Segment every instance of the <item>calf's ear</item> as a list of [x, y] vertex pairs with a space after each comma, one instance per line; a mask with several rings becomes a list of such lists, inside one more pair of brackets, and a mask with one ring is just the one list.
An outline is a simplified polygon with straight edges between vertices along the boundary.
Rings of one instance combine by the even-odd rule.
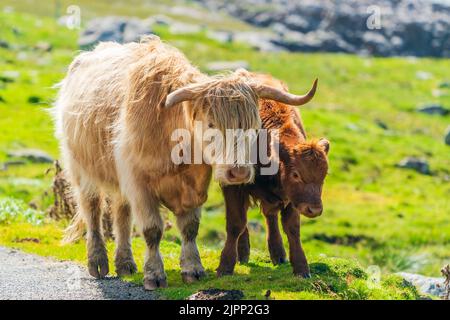
[[323, 138], [322, 138], [318, 141], [318, 145], [322, 147], [326, 154], [328, 154], [330, 147], [330, 143], [327, 139]]

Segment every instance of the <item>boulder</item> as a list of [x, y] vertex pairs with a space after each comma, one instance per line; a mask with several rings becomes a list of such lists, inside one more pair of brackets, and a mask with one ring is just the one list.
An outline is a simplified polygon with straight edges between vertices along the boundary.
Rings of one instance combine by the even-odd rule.
[[[241, 1], [195, 0], [214, 12], [219, 10], [224, 11], [237, 18], [258, 27], [270, 28], [275, 32], [276, 38], [274, 43], [283, 48], [293, 51], [327, 51], [350, 52], [360, 54], [370, 54], [382, 56], [425, 56], [450, 57], [450, 1], [432, 0], [414, 2], [410, 0], [381, 0], [375, 3], [371, 0], [343, 0], [339, 1], [317, 0], [288, 1], [284, 0], [263, 0]], [[294, 38], [284, 39], [285, 35], [290, 32], [297, 32], [303, 34], [303, 38], [298, 35]]]
[[408, 282], [415, 286], [421, 294], [432, 295], [438, 297], [442, 297], [446, 292], [446, 290], [443, 278], [433, 277], [427, 277], [419, 274], [415, 274], [403, 272], [399, 273], [399, 275]]
[[396, 166], [400, 168], [409, 169], [415, 170], [416, 171], [422, 174], [426, 174], [427, 175], [431, 174], [429, 163], [425, 159], [413, 157], [407, 157], [400, 161]]
[[137, 41], [144, 35], [150, 34], [152, 33], [151, 24], [152, 20], [144, 20], [133, 18], [110, 16], [108, 17], [96, 18], [88, 22], [87, 27], [81, 32], [78, 43], [81, 48], [89, 48], [102, 41], [112, 41], [122, 43]]

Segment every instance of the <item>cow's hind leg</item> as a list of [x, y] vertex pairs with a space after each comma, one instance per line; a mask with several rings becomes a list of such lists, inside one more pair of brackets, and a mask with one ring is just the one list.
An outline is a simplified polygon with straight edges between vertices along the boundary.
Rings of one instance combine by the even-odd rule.
[[88, 269], [91, 276], [98, 278], [103, 278], [108, 274], [109, 270], [107, 251], [105, 245], [103, 237], [102, 219], [101, 200], [97, 191], [94, 191], [94, 187], [89, 189], [85, 187], [74, 186], [74, 192], [80, 212], [86, 224], [87, 230], [87, 241], [88, 263]]
[[115, 261], [116, 272], [118, 276], [130, 275], [137, 272], [137, 267], [132, 254], [131, 241], [131, 232], [132, 226], [131, 211], [127, 202], [121, 196], [116, 196], [112, 198], [112, 206], [111, 204], [113, 219], [113, 225], [116, 244]]
[[206, 274], [202, 265], [196, 242], [201, 216], [201, 208], [197, 208], [185, 214], [180, 214], [176, 216], [177, 220], [177, 224], [182, 236], [182, 246], [180, 259], [180, 263], [182, 274], [182, 278], [184, 282], [189, 283], [195, 282]]

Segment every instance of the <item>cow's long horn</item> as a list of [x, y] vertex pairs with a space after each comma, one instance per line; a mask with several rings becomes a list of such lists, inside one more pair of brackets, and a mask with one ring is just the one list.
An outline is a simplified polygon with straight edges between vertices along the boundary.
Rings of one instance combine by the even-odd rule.
[[193, 84], [195, 85], [190, 85], [176, 90], [170, 93], [167, 97], [165, 103], [165, 108], [169, 108], [175, 105], [184, 101], [187, 101], [195, 99], [198, 95], [198, 87], [202, 85], [199, 84]]
[[307, 94], [299, 96], [290, 93], [282, 90], [278, 89], [265, 85], [257, 85], [254, 89], [259, 97], [260, 98], [264, 98], [273, 100], [291, 105], [299, 106], [305, 104], [311, 100], [314, 96], [317, 88], [318, 79], [315, 79], [314, 83], [313, 83], [312, 87]]

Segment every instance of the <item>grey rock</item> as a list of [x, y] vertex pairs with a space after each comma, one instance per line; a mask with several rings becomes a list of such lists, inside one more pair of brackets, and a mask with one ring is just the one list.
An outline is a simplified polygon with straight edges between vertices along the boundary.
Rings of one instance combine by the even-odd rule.
[[239, 60], [235, 61], [219, 61], [211, 62], [206, 65], [206, 69], [209, 71], [214, 72], [224, 71], [229, 70], [234, 71], [240, 68], [241, 68], [249, 70], [249, 66], [248, 62], [242, 60]]
[[41, 41], [37, 43], [36, 44], [33, 48], [39, 51], [49, 52], [50, 51], [54, 48], [53, 47], [50, 43], [43, 41]]
[[226, 31], [208, 31], [207, 33], [207, 37], [211, 39], [215, 40], [222, 43], [229, 43], [233, 42], [233, 40], [234, 36], [232, 32]]
[[195, 24], [176, 22], [177, 23], [172, 23], [169, 28], [169, 31], [174, 34], [195, 34], [201, 32], [203, 28], [202, 26]]
[[387, 124], [381, 120], [380, 119], [376, 119], [375, 122], [377, 126], [384, 130], [388, 130], [389, 128]]
[[[381, 0], [376, 3], [377, 7], [381, 9], [380, 24], [376, 21], [376, 12], [367, 10], [375, 5], [372, 0], [342, 0], [338, 1], [318, 0], [289, 1], [283, 0], [255, 0], [247, 1], [231, 0], [227, 1], [215, 0], [195, 0], [213, 11], [222, 10], [239, 19], [258, 27], [271, 27], [275, 32], [277, 37], [273, 44], [292, 51], [316, 51], [349, 52], [360, 54], [370, 54], [384, 56], [427, 56], [450, 57], [450, 2], [439, 0], [426, 0], [414, 2], [410, 0]], [[285, 34], [291, 32], [298, 32], [307, 36], [285, 39]]]
[[431, 115], [437, 115], [444, 116], [450, 113], [450, 110], [439, 104], [427, 104], [422, 106], [417, 109], [418, 112], [425, 113]]
[[431, 174], [429, 163], [425, 159], [413, 157], [407, 157], [400, 161], [396, 166], [400, 168], [409, 169], [415, 170], [416, 171], [422, 174], [426, 174], [427, 175]]
[[0, 39], [0, 48], [9, 49], [10, 47], [9, 43], [7, 41], [3, 40]]
[[398, 274], [404, 279], [415, 286], [419, 292], [423, 294], [432, 295], [438, 297], [442, 297], [445, 293], [445, 287], [443, 278], [431, 277], [427, 277], [422, 275], [403, 272]]
[[240, 300], [244, 298], [244, 293], [240, 290], [226, 290], [213, 288], [211, 289], [202, 290], [198, 292], [193, 294], [186, 299], [188, 300]]
[[51, 163], [54, 161], [53, 158], [43, 151], [42, 150], [34, 149], [20, 149], [22, 150], [17, 150], [6, 152], [9, 157], [25, 159], [35, 163]]
[[444, 140], [445, 144], [450, 146], [450, 126], [449, 126], [446, 131], [444, 138]]
[[139, 41], [141, 37], [152, 33], [151, 24], [152, 21], [149, 19], [145, 20], [133, 18], [110, 16], [109, 17], [97, 18], [88, 22], [87, 26], [80, 35], [78, 42], [79, 46], [83, 48], [90, 48], [99, 42], [108, 41], [113, 41], [121, 43], [126, 43], [135, 41]]
[[450, 88], [450, 81], [444, 81], [439, 84], [439, 88]]

